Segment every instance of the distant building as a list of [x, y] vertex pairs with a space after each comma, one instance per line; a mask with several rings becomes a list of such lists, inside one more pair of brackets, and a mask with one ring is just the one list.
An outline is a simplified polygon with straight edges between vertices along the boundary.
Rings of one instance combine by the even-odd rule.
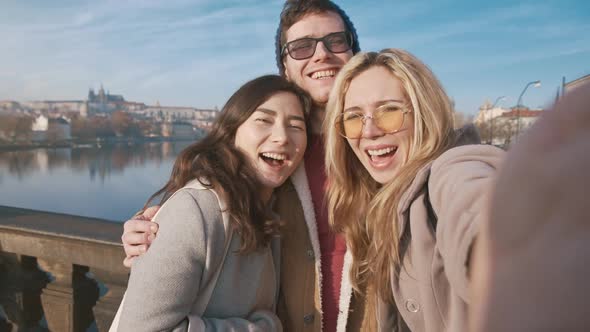
[[142, 111], [146, 117], [153, 118], [157, 119], [161, 121], [167, 121], [184, 120], [189, 121], [195, 119], [197, 109], [189, 107], [160, 106], [159, 103], [154, 106], [149, 106]]
[[196, 133], [195, 129], [191, 123], [175, 121], [176, 122], [167, 122], [162, 124], [162, 136], [165, 137], [184, 138], [191, 139], [196, 137]]
[[0, 110], [15, 110], [19, 108], [20, 108], [20, 104], [18, 102], [7, 100], [3, 100], [1, 101], [0, 102]]
[[527, 130], [539, 117], [543, 112], [542, 108], [533, 110], [523, 106], [510, 108], [506, 108], [496, 107], [492, 108], [488, 100], [479, 108], [479, 112], [473, 122], [479, 129], [483, 142], [499, 146], [506, 146], [511, 142], [521, 133]]
[[102, 84], [97, 94], [93, 89], [89, 89], [87, 100], [88, 114], [103, 113], [111, 113], [117, 110], [126, 110], [124, 106], [126, 102], [122, 95], [113, 95], [105, 91]]
[[568, 92], [572, 91], [583, 84], [586, 83], [590, 84], [590, 74], [581, 77], [569, 82], [565, 83], [563, 89], [564, 93], [568, 93]]
[[[84, 117], [98, 115], [106, 115], [118, 110], [130, 112], [145, 109], [146, 105], [144, 103], [132, 102], [127, 102], [122, 95], [115, 95], [105, 91], [102, 84], [100, 89], [96, 94], [93, 88], [89, 89], [88, 95], [86, 100], [48, 100], [24, 102], [20, 103], [22, 107], [30, 111], [38, 113], [52, 113], [56, 114], [71, 113], [77, 113]], [[3, 104], [0, 104], [1, 109]]]
[[158, 102], [155, 106], [149, 106], [142, 110], [134, 112], [133, 113], [140, 115], [146, 118], [151, 118], [159, 122], [171, 123], [172, 122], [184, 122], [192, 124], [195, 127], [208, 130], [219, 113], [217, 110], [199, 109], [190, 107], [160, 106]]
[[108, 92], [105, 92], [105, 91], [102, 85], [101, 86], [98, 93], [96, 94], [93, 89], [89, 89], [88, 98], [88, 102], [95, 103], [101, 103], [120, 102], [124, 102], [125, 100], [122, 95], [112, 95]]
[[86, 100], [49, 100], [18, 102], [6, 100], [0, 102], [0, 112], [12, 113], [19, 112], [34, 115], [44, 114], [49, 118], [56, 118], [64, 116], [71, 117], [71, 113], [78, 114], [83, 117], [93, 116], [94, 117], [110, 117], [113, 112], [118, 111], [126, 112], [132, 115], [135, 119], [150, 120], [163, 123], [182, 122], [190, 123], [194, 127], [206, 130], [210, 129], [213, 122], [219, 112], [215, 110], [173, 106], [162, 106], [158, 103], [154, 106], [148, 106], [144, 103], [126, 101], [123, 95], [111, 94], [101, 86], [97, 93], [94, 89], [90, 88]]
[[477, 115], [474, 120], [474, 123], [479, 125], [479, 124], [491, 121], [491, 120], [503, 115], [505, 113], [510, 111], [510, 109], [500, 107], [496, 107], [492, 108], [492, 105], [489, 100], [486, 100], [483, 105], [479, 106], [479, 111]]
[[118, 103], [124, 107], [121, 109], [124, 109], [129, 112], [137, 111], [145, 109], [147, 107], [145, 103], [137, 102], [131, 102], [127, 101], [123, 103]]
[[71, 127], [69, 121], [62, 117], [56, 118], [49, 118], [44, 115], [40, 115], [42, 116], [37, 117], [32, 124], [32, 133], [31, 140], [35, 142], [52, 141], [62, 141], [71, 139]]
[[526, 107], [523, 106], [519, 107], [513, 107], [510, 111], [503, 114], [499, 117], [495, 119], [496, 123], [496, 127], [500, 127], [505, 124], [509, 130], [509, 134], [506, 138], [511, 142], [515, 140], [518, 136], [524, 132], [536, 122], [543, 113], [544, 111], [541, 109], [532, 110]]
[[515, 125], [518, 126], [518, 120], [520, 117], [520, 127], [521, 131], [522, 131], [529, 127], [538, 120], [538, 118], [545, 112], [541, 109], [532, 110], [526, 107], [521, 106], [520, 108], [516, 107], [512, 108], [511, 111], [507, 112], [502, 115], [502, 118], [511, 119], [515, 121]]
[[146, 116], [154, 118], [160, 117], [164, 120], [169, 120], [180, 119], [184, 120], [207, 119], [214, 118], [218, 112], [214, 111], [215, 110], [199, 109], [190, 107], [160, 106], [158, 102], [155, 106], [149, 106], [142, 111]]
[[40, 101], [20, 102], [21, 106], [31, 111], [49, 113], [59, 113], [68, 112], [81, 113], [85, 111], [85, 101], [79, 100], [57, 100], [53, 101]]

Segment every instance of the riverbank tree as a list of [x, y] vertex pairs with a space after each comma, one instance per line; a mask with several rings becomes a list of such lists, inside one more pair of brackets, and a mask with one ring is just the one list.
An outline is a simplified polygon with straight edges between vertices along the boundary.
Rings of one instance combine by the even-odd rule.
[[0, 114], [0, 140], [9, 143], [14, 143], [19, 142], [30, 141], [32, 136], [32, 127], [33, 119], [31, 116], [20, 114]]

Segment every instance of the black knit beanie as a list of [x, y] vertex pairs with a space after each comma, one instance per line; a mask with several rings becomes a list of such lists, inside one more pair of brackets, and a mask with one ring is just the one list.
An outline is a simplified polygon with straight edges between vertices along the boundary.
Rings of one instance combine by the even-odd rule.
[[285, 11], [287, 9], [294, 3], [306, 1], [312, 1], [325, 2], [329, 3], [331, 8], [329, 11], [335, 11], [342, 19], [345, 25], [345, 29], [351, 33], [353, 37], [353, 41], [352, 50], [353, 54], [359, 53], [360, 49], [358, 37], [356, 30], [352, 22], [346, 13], [337, 5], [333, 1], [327, 0], [287, 0], [284, 5], [281, 14], [279, 21], [279, 25], [276, 33], [275, 40], [275, 46], [276, 60], [277, 66], [279, 70], [279, 74], [284, 77], [284, 72], [285, 70], [282, 59], [281, 52], [282, 47], [281, 42], [282, 18]]

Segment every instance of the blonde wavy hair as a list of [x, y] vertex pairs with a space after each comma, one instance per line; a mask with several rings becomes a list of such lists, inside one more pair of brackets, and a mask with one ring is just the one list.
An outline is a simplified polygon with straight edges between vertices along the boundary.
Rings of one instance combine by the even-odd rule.
[[[389, 303], [393, 303], [391, 284], [392, 272], [397, 273], [401, 267], [400, 238], [397, 212], [401, 196], [408, 188], [421, 168], [444, 152], [453, 142], [453, 128], [452, 105], [442, 86], [430, 69], [413, 55], [400, 49], [386, 49], [379, 52], [358, 53], [342, 69], [337, 77], [328, 102], [324, 124], [326, 151], [326, 170], [329, 181], [327, 200], [330, 223], [335, 230], [344, 234], [354, 259], [350, 273], [354, 289], [360, 293], [367, 292], [367, 314], [375, 315], [376, 296]], [[383, 67], [402, 83], [404, 96], [414, 118], [414, 132], [405, 164], [400, 167], [399, 174], [389, 183], [381, 185], [374, 180], [354, 154], [346, 139], [338, 134], [335, 124], [344, 107], [344, 100], [351, 82], [354, 78], [372, 67]]]

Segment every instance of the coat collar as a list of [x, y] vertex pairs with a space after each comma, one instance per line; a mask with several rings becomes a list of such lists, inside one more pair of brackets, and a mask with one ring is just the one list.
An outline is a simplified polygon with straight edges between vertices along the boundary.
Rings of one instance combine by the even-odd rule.
[[[300, 200], [303, 210], [304, 216], [315, 257], [315, 267], [318, 278], [316, 287], [320, 288], [319, 294], [320, 308], [322, 304], [321, 287], [323, 277], [321, 267], [321, 255], [319, 238], [314, 207], [305, 168], [304, 161], [291, 176], [291, 181]], [[352, 255], [348, 249], [344, 258], [339, 303], [339, 312], [337, 322], [337, 332], [345, 332], [348, 321], [350, 303], [353, 291], [349, 273], [353, 260]]]
[[400, 201], [397, 211], [397, 217], [399, 225], [399, 237], [401, 237], [404, 232], [406, 226], [407, 220], [403, 216], [409, 209], [412, 203], [418, 196], [422, 192], [423, 188], [427, 185], [433, 161], [430, 161], [420, 169], [412, 182], [408, 188], [403, 194]]
[[[429, 178], [432, 165], [436, 159], [427, 163], [421, 168], [408, 188], [402, 195], [397, 211], [398, 222], [400, 222], [399, 236], [401, 237], [405, 229], [407, 220], [402, 217], [408, 210], [413, 202], [422, 191], [422, 190], [427, 184]], [[453, 143], [450, 149], [464, 145], [479, 144], [481, 140], [477, 129], [472, 123], [455, 130], [453, 134]]]

